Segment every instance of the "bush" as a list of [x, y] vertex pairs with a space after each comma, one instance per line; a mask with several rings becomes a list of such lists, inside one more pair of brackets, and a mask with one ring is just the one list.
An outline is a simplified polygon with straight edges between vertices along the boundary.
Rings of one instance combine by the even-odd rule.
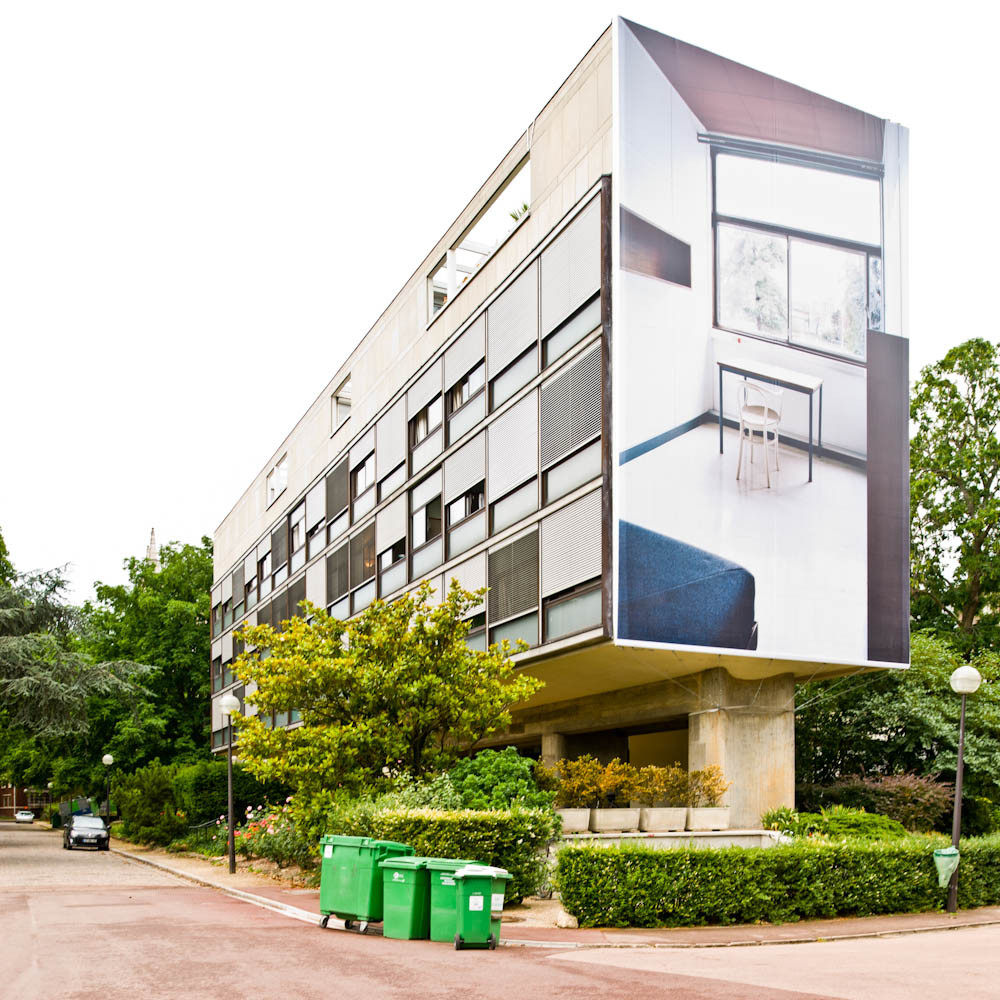
[[[552, 811], [534, 809], [437, 811], [426, 809], [382, 810], [369, 803], [340, 809], [327, 814], [324, 832], [377, 838], [401, 842], [412, 846], [418, 856], [464, 858], [507, 869], [513, 877], [507, 886], [507, 899], [512, 900], [535, 894], [546, 878], [546, 858], [548, 845], [557, 835], [559, 828], [558, 818]], [[318, 837], [310, 842], [318, 845]]]
[[449, 772], [451, 783], [460, 795], [460, 807], [477, 810], [505, 809], [515, 805], [525, 808], [551, 808], [555, 795], [554, 790], [540, 789], [536, 781], [534, 761], [519, 754], [515, 747], [508, 747], [501, 751], [484, 750], [472, 757], [458, 761]]
[[689, 804], [693, 807], [716, 807], [720, 805], [723, 796], [732, 783], [726, 782], [721, 768], [717, 765], [709, 765], [703, 769], [689, 773], [688, 779], [689, 783], [688, 796]]
[[[228, 790], [227, 765], [225, 759], [201, 760], [176, 770], [173, 781], [174, 801], [185, 812], [191, 825], [204, 823], [226, 813]], [[285, 787], [276, 783], [262, 783], [240, 765], [234, 763], [233, 778], [234, 812], [237, 817], [245, 816], [247, 809], [269, 801], [284, 801], [289, 792]]]
[[639, 772], [635, 790], [635, 797], [642, 806], [650, 807], [658, 805], [677, 808], [687, 806], [689, 799], [689, 773], [678, 762], [671, 766], [665, 767], [650, 765], [642, 767]]
[[[916, 912], [942, 908], [948, 890], [939, 887], [931, 850], [944, 840], [909, 838], [895, 843], [855, 842], [779, 846], [771, 848], [675, 849], [571, 847], [559, 852], [556, 879], [564, 907], [585, 926], [649, 927], [789, 921], [840, 916]], [[1000, 904], [1000, 836], [963, 842], [959, 884], [959, 906], [966, 907]]]
[[274, 861], [281, 869], [293, 864], [308, 869], [316, 864], [311, 842], [298, 833], [293, 823], [287, 805], [282, 807], [264, 806], [247, 812], [245, 826], [235, 831], [234, 839], [236, 851], [248, 858], [255, 857]]
[[896, 820], [909, 830], [926, 832], [935, 829], [944, 820], [953, 803], [954, 786], [931, 777], [910, 774], [900, 774], [874, 777], [852, 776], [843, 778], [828, 786], [803, 785], [797, 789], [798, 808], [816, 812], [827, 806], [840, 805], [888, 816]]
[[451, 810], [463, 808], [463, 798], [461, 793], [455, 786], [449, 774], [445, 773], [415, 779], [408, 771], [394, 777], [392, 789], [377, 797], [375, 801], [379, 807], [389, 809], [408, 809], [425, 808]]
[[118, 804], [122, 822], [123, 833], [126, 838], [139, 843], [167, 844], [186, 830], [188, 823], [187, 814], [177, 809], [173, 788], [174, 768], [155, 760], [150, 764], [128, 775], [118, 777], [114, 784], [113, 797]]

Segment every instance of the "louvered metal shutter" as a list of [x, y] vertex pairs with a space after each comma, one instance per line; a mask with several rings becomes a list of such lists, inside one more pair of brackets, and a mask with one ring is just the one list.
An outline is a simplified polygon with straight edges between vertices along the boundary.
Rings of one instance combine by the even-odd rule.
[[348, 591], [348, 545], [344, 544], [327, 558], [326, 563], [327, 593], [327, 602], [332, 603], [344, 596]]
[[326, 476], [326, 512], [327, 520], [331, 521], [347, 507], [349, 498], [349, 477], [348, 460], [344, 459]]
[[321, 480], [310, 489], [306, 497], [306, 530], [310, 529], [324, 519], [325, 513], [325, 483]]
[[243, 566], [244, 570], [244, 581], [246, 582], [255, 578], [257, 574], [257, 568], [256, 551], [251, 551], [245, 558]]
[[542, 337], [550, 332], [600, 288], [600, 198], [593, 201], [543, 252], [541, 258], [541, 295]]
[[224, 602], [228, 601], [232, 596], [232, 578], [230, 574], [227, 574], [223, 579], [221, 583], [221, 601]]
[[272, 565], [272, 570], [276, 569], [287, 561], [288, 528], [287, 521], [284, 517], [279, 524], [272, 530], [271, 541]]
[[485, 478], [486, 453], [485, 448], [486, 436], [483, 432], [445, 460], [444, 467], [445, 502], [449, 503]]
[[537, 609], [538, 601], [538, 531], [532, 532], [489, 554], [488, 561], [488, 616], [491, 624]]
[[511, 489], [537, 474], [538, 420], [538, 391], [534, 391], [494, 421], [488, 428], [488, 469], [487, 490], [491, 501], [498, 499]]
[[221, 582], [213, 587], [212, 591], [211, 602], [213, 607], [221, 603], [222, 599], [222, 586]]
[[232, 659], [233, 651], [233, 636], [231, 632], [222, 636], [222, 658], [225, 663]]
[[299, 606], [300, 602], [306, 599], [306, 581], [304, 575], [293, 582], [288, 589], [288, 617], [300, 616], [301, 617], [303, 613]]
[[601, 355], [599, 345], [592, 350], [575, 362], [565, 371], [541, 387], [540, 414], [542, 448], [541, 459], [543, 468], [601, 431]]
[[405, 496], [400, 496], [385, 508], [379, 511], [376, 517], [376, 552], [381, 553], [397, 541], [406, 537], [407, 506]]
[[442, 359], [438, 359], [417, 381], [407, 392], [407, 416], [410, 420], [433, 399], [442, 392], [442, 380], [443, 366]]
[[234, 605], [240, 603], [244, 600], [244, 571], [242, 565], [232, 573], [232, 592]]
[[544, 519], [541, 526], [541, 564], [542, 596], [547, 597], [580, 583], [600, 576], [602, 564], [601, 491], [596, 490]]
[[289, 617], [288, 610], [288, 594], [287, 590], [274, 597], [271, 604], [271, 623], [274, 628], [280, 628], [282, 622]]
[[322, 560], [317, 560], [306, 569], [306, 598], [318, 607], [323, 608], [326, 604], [326, 589], [325, 568]]
[[489, 307], [487, 313], [487, 337], [488, 377], [492, 379], [527, 348], [538, 340], [538, 319], [537, 262], [533, 262], [530, 267], [511, 284]]
[[400, 398], [379, 420], [376, 426], [376, 462], [377, 476], [379, 480], [405, 461], [407, 446], [407, 422], [405, 412], [405, 400]]
[[485, 357], [485, 341], [486, 317], [484, 312], [474, 322], [444, 354], [444, 384], [446, 389], [450, 389]]
[[375, 526], [373, 522], [361, 532], [350, 539], [350, 579], [352, 588], [364, 583], [375, 575]]
[[[456, 566], [445, 574], [446, 588], [450, 588], [452, 579], [457, 580], [461, 587], [468, 591], [473, 591], [486, 587], [486, 554], [482, 553]], [[483, 605], [479, 604], [477, 608], [482, 609]]]
[[375, 449], [375, 430], [374, 427], [368, 430], [351, 448], [349, 453], [350, 465], [352, 469], [370, 455]]
[[213, 641], [211, 647], [211, 656], [213, 659], [221, 657], [222, 644], [221, 638]]

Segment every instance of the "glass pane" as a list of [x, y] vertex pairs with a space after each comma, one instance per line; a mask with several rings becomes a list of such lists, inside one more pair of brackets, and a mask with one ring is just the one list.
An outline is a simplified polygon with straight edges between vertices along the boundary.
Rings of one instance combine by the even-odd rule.
[[306, 553], [305, 546], [304, 546], [292, 554], [290, 566], [290, 572], [294, 573], [305, 564], [306, 558]]
[[371, 604], [375, 597], [375, 579], [354, 591], [352, 595], [352, 613], [357, 613]]
[[345, 598], [330, 605], [329, 610], [329, 615], [336, 619], [342, 620], [347, 618], [350, 613], [349, 598]]
[[600, 626], [602, 606], [601, 590], [597, 589], [546, 607], [545, 612], [545, 624], [546, 640], [549, 641], [593, 627]]
[[532, 348], [504, 372], [492, 381], [492, 406], [495, 408], [511, 397], [522, 387], [528, 383], [537, 372], [537, 356], [536, 349]]
[[545, 366], [550, 364], [600, 326], [600, 299], [599, 296], [546, 339], [543, 350]]
[[784, 338], [787, 333], [787, 238], [721, 224], [717, 230], [719, 261], [719, 322], [724, 327], [767, 336]]
[[495, 533], [523, 518], [537, 509], [537, 493], [535, 479], [498, 502], [492, 505], [492, 532]]
[[478, 651], [486, 651], [486, 632], [483, 630], [477, 633], [467, 635], [466, 640], [466, 644], [470, 649]]
[[601, 474], [601, 441], [597, 440], [572, 456], [545, 472], [545, 497], [547, 503], [565, 495], [577, 487]]
[[290, 713], [290, 722], [293, 723], [301, 721], [301, 711], [294, 709]]
[[449, 558], [464, 551], [485, 538], [486, 534], [485, 512], [477, 516], [472, 517], [450, 530], [448, 542]]
[[882, 260], [877, 257], [869, 257], [869, 282], [868, 303], [869, 315], [868, 319], [869, 329], [883, 331], [883, 293]]
[[414, 553], [412, 561], [413, 567], [412, 580], [421, 580], [443, 562], [441, 541], [427, 545], [418, 552]]
[[512, 644], [522, 638], [532, 646], [538, 645], [538, 613], [532, 613], [497, 626], [491, 630], [491, 643], [497, 643], [507, 638]]
[[866, 299], [866, 258], [864, 254], [798, 240], [791, 240], [791, 333], [794, 341], [825, 350], [835, 350], [860, 358], [865, 356], [867, 320]]
[[364, 494], [356, 498], [353, 504], [353, 514], [355, 522], [361, 517], [373, 509], [375, 502], [375, 495], [376, 491], [373, 489], [369, 489]]
[[382, 572], [380, 579], [380, 593], [383, 597], [401, 588], [407, 582], [406, 571], [406, 563], [403, 561]]
[[379, 490], [380, 500], [384, 500], [396, 489], [405, 482], [406, 477], [405, 464], [400, 466], [385, 477], [384, 477], [379, 486]]
[[333, 520], [328, 529], [328, 541], [331, 542], [344, 532], [347, 528], [349, 524], [349, 519], [347, 511]]
[[415, 473], [426, 465], [441, 452], [442, 444], [442, 430], [438, 429], [414, 448], [411, 454], [411, 472]]
[[766, 160], [723, 154], [716, 159], [716, 210], [721, 214], [877, 246], [881, 246], [881, 198], [880, 183], [877, 179], [859, 177], [828, 170]]
[[484, 418], [486, 409], [485, 405], [486, 399], [484, 394], [480, 394], [452, 415], [449, 420], [449, 443], [457, 441], [465, 433], [477, 424]]

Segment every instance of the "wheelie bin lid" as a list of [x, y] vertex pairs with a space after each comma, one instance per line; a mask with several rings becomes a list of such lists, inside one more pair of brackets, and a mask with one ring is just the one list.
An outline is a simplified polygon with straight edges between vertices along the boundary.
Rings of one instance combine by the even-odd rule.
[[410, 855], [387, 858], [379, 861], [378, 866], [381, 868], [414, 870], [423, 869], [427, 867], [428, 858], [422, 857], [418, 857]]
[[368, 845], [374, 852], [390, 852], [397, 854], [413, 855], [414, 851], [410, 845], [405, 844], [388, 840], [368, 839]]
[[452, 873], [465, 866], [480, 864], [470, 859], [433, 858], [426, 858], [426, 867], [430, 870], [443, 871]]
[[512, 877], [508, 871], [504, 869], [487, 865], [475, 864], [469, 864], [455, 871], [455, 878], [464, 878], [483, 877], [508, 880]]
[[369, 842], [370, 838], [365, 837], [338, 835], [323, 835], [320, 839], [321, 846], [326, 846], [330, 845], [348, 847], [358, 847], [363, 846]]

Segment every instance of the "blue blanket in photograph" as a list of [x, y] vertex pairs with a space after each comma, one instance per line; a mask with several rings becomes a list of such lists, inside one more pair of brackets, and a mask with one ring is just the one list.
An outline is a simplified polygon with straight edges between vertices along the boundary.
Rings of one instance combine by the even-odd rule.
[[619, 533], [619, 585], [618, 608], [619, 637], [628, 639], [755, 650], [757, 645], [756, 624], [754, 620], [755, 581], [753, 575], [741, 566], [699, 548], [630, 523], [622, 521]]

